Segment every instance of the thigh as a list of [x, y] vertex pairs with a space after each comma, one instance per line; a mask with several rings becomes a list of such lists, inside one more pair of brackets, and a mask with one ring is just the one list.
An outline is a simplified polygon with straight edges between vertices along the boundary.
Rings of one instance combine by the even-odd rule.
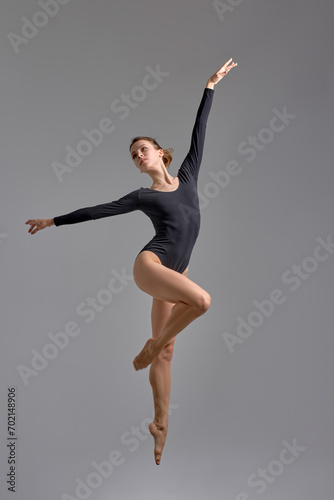
[[139, 288], [153, 297], [163, 301], [172, 303], [181, 302], [194, 306], [198, 305], [204, 295], [208, 295], [206, 291], [187, 277], [186, 274], [181, 274], [162, 265], [160, 261], [156, 255], [149, 251], [143, 251], [137, 258], [134, 265], [133, 272], [134, 280]]
[[[152, 337], [157, 338], [160, 334], [163, 328], [171, 313], [173, 306], [174, 308], [174, 303], [169, 302], [157, 299], [158, 298], [153, 297], [152, 304], [151, 316], [152, 332]], [[187, 276], [188, 268], [181, 274]], [[174, 344], [175, 338], [169, 343]]]

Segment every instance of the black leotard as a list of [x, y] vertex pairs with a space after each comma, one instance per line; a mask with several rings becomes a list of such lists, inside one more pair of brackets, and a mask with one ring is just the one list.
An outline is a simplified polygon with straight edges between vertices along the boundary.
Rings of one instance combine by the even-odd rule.
[[138, 255], [145, 250], [149, 250], [157, 255], [163, 265], [180, 273], [184, 272], [188, 265], [193, 248], [199, 233], [200, 223], [200, 215], [199, 200], [197, 190], [197, 180], [203, 152], [206, 126], [213, 99], [214, 89], [205, 88], [196, 118], [192, 133], [190, 149], [177, 174], [179, 185], [175, 191], [160, 191], [149, 188], [142, 188], [135, 190], [115, 201], [90, 207], [83, 208], [62, 216], [55, 217], [54, 222], [56, 226], [81, 222], [140, 210], [146, 214], [152, 221], [156, 234], [151, 241], [144, 246]]

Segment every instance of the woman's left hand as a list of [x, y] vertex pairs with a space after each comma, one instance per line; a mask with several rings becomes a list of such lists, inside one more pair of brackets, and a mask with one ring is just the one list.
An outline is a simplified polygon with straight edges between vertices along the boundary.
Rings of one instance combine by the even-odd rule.
[[210, 77], [208, 81], [208, 85], [212, 86], [218, 83], [233, 67], [237, 66], [237, 63], [234, 63], [231, 58], [215, 73]]

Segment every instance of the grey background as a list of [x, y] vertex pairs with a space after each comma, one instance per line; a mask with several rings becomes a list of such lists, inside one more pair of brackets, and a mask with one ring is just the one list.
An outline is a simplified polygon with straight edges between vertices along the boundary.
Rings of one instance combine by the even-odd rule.
[[[103, 463], [117, 449], [124, 461], [82, 498], [100, 499], [233, 499], [308, 500], [330, 498], [333, 486], [333, 253], [321, 250], [324, 261], [313, 260], [318, 238], [333, 240], [333, 36], [332, 24], [334, 9], [331, 1], [225, 1], [230, 10], [218, 12], [212, 1], [149, 0], [120, 2], [71, 0], [15, 52], [7, 34], [21, 35], [24, 16], [31, 21], [36, 12], [43, 10], [35, 0], [1, 2], [1, 197], [0, 245], [1, 263], [1, 499], [44, 500], [76, 498], [77, 477], [84, 482], [95, 470], [91, 462]], [[150, 316], [151, 298], [138, 289], [132, 279], [89, 324], [77, 312], [78, 305], [107, 287], [114, 271], [131, 276], [134, 257], [155, 232], [149, 219], [140, 212], [75, 225], [49, 228], [31, 237], [24, 223], [28, 218], [49, 218], [87, 206], [112, 201], [135, 189], [151, 186], [149, 177], [140, 176], [127, 151], [132, 137], [139, 134], [156, 136], [163, 146], [175, 149], [170, 171], [174, 176], [188, 150], [197, 108], [208, 78], [231, 57], [239, 65], [216, 85], [199, 181], [203, 202], [201, 231], [190, 262], [188, 277], [210, 292], [212, 308], [177, 337], [172, 365], [171, 409], [168, 438], [159, 468], [153, 461], [153, 438], [143, 431], [135, 438], [136, 426], [147, 426], [154, 412], [147, 369], [136, 373], [131, 362], [151, 334]], [[95, 129], [102, 118], [111, 118], [116, 128], [60, 182], [51, 164], [65, 163], [66, 145], [74, 148], [83, 138], [82, 129]], [[62, 332], [68, 322], [75, 321], [82, 332], [24, 384], [18, 366], [32, 367], [32, 348], [40, 352], [51, 341], [48, 334]], [[286, 297], [250, 336], [230, 350], [224, 337], [227, 332], [237, 336], [238, 316], [245, 320], [255, 308], [253, 301], [267, 300], [276, 288]], [[17, 389], [17, 495], [7, 492], [7, 387]], [[167, 75], [123, 120], [109, 105], [141, 84], [147, 69], [159, 66]], [[237, 160], [241, 169], [224, 188], [212, 183], [211, 172], [225, 171], [229, 161]], [[271, 137], [263, 130], [283, 107], [295, 117]], [[241, 150], [243, 142], [259, 135], [267, 142], [252, 160]], [[292, 463], [280, 465], [281, 450], [295, 442], [303, 451], [285, 455]], [[264, 491], [248, 482], [251, 475], [259, 481], [259, 469], [267, 469]], [[303, 278], [287, 284], [283, 277], [304, 264]]]

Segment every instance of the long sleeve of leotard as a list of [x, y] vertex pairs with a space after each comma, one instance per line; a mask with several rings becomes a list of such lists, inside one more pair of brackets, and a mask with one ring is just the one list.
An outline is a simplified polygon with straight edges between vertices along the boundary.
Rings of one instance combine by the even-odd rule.
[[54, 217], [54, 222], [55, 226], [78, 223], [90, 220], [131, 212], [139, 208], [138, 194], [139, 190], [135, 190], [119, 199], [111, 202], [90, 207], [82, 208], [67, 214], [60, 216]]
[[179, 170], [178, 176], [186, 182], [189, 178], [191, 176], [197, 180], [200, 166], [202, 160], [205, 137], [207, 121], [211, 109], [214, 93], [214, 89], [209, 88], [205, 88], [203, 94], [197, 113], [195, 122], [192, 133], [190, 149]]

